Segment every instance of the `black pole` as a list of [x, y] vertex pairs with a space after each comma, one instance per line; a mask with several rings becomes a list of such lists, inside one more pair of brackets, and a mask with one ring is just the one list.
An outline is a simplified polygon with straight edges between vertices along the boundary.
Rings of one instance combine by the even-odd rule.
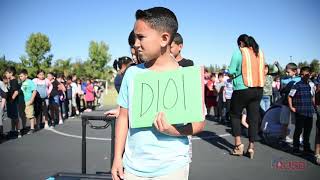
[[86, 123], [87, 119], [82, 117], [82, 174], [86, 174]]

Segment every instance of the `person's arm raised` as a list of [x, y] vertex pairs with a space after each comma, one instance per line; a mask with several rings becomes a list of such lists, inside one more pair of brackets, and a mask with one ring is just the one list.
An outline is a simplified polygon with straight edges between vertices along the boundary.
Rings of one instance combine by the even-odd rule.
[[115, 132], [115, 136], [114, 155], [114, 159], [111, 171], [113, 179], [116, 180], [123, 179], [123, 174], [122, 156], [124, 151], [125, 145], [126, 140], [128, 131], [128, 121], [129, 123], [128, 114], [128, 109], [120, 107], [120, 112], [118, 118], [116, 119]]

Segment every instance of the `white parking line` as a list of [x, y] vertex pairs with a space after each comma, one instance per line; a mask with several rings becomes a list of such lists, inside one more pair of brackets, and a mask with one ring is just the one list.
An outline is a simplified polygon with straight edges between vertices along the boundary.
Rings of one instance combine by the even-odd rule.
[[[82, 139], [82, 136], [74, 135], [61, 132], [54, 129], [48, 129], [48, 130], [60, 135], [68, 137], [79, 138], [77, 139]], [[109, 138], [104, 138], [90, 137], [86, 137], [86, 139], [94, 140], [105, 141], [111, 141], [111, 139]]]
[[[192, 140], [210, 139], [214, 139], [214, 138], [230, 136], [230, 134], [223, 134], [219, 135], [216, 135], [200, 137], [192, 137]], [[64, 136], [69, 137], [75, 138], [82, 139], [82, 136], [74, 135], [66, 133], [61, 132], [54, 129], [48, 129], [48, 130], [60, 135]], [[111, 141], [111, 138], [103, 138], [91, 137], [87, 137], [85, 138], [90, 140], [107, 141]]]

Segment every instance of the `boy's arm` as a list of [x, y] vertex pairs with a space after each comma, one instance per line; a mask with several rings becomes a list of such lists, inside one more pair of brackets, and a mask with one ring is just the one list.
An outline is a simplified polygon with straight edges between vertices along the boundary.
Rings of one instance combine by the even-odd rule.
[[166, 121], [165, 115], [163, 112], [159, 112], [157, 116], [155, 122], [154, 120], [154, 125], [157, 130], [162, 133], [172, 136], [181, 136], [194, 135], [202, 131], [204, 131], [203, 130], [205, 126], [205, 121], [189, 123], [183, 126], [181, 126], [177, 127], [170, 124]]
[[292, 112], [296, 112], [296, 108], [294, 106], [293, 108], [292, 101], [292, 97], [290, 96], [288, 96], [288, 101], [289, 107]]
[[53, 84], [48, 80], [46, 78], [47, 84], [48, 82], [48, 87], [47, 92], [49, 98], [51, 92], [53, 88]]
[[29, 101], [29, 105], [32, 105], [34, 102], [37, 92], [35, 89], [32, 94], [31, 100]]
[[12, 100], [15, 100], [19, 93], [18, 90], [15, 90], [12, 96]]
[[120, 107], [120, 112], [118, 118], [116, 119], [115, 132], [115, 145], [114, 158], [122, 159], [122, 155], [124, 151], [124, 148], [128, 130], [128, 109]]
[[294, 106], [293, 108], [292, 99], [295, 95], [298, 90], [299, 92], [299, 86], [295, 85], [294, 84], [290, 91], [288, 95], [288, 105], [290, 109], [292, 112], [296, 112], [296, 108]]
[[114, 155], [114, 159], [111, 171], [113, 179], [118, 180], [119, 178], [123, 179], [123, 173], [122, 156], [124, 151], [126, 139], [128, 131], [128, 109], [120, 107], [120, 112], [118, 118], [116, 119], [115, 132], [115, 138]]

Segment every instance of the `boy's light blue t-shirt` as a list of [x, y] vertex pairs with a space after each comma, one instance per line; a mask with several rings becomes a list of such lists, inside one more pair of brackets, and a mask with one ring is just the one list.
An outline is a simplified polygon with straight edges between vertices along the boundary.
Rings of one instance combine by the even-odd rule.
[[22, 84], [21, 89], [23, 93], [24, 97], [24, 99], [25, 103], [26, 103], [31, 100], [33, 91], [37, 90], [36, 89], [36, 87], [33, 81], [29, 79], [26, 79]]
[[150, 71], [145, 68], [144, 64], [139, 64], [139, 65], [130, 67], [126, 72], [122, 82], [117, 101], [121, 107], [128, 109], [129, 117], [129, 128], [126, 140], [125, 151], [123, 157], [123, 164], [125, 169], [132, 174], [143, 177], [154, 177], [167, 174], [187, 165], [190, 161], [189, 152], [189, 142], [187, 136], [183, 136], [179, 137], [169, 136], [159, 132], [154, 127], [146, 128], [130, 128], [130, 116], [132, 108], [131, 102], [133, 98], [133, 79], [136, 74]]

